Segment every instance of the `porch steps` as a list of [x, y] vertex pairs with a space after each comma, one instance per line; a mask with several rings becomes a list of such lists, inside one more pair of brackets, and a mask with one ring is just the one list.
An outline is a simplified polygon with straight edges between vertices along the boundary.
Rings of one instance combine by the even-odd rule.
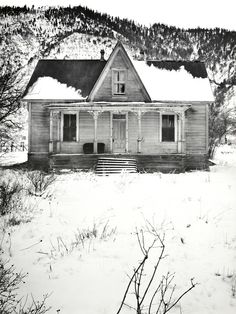
[[97, 163], [95, 170], [95, 173], [99, 175], [122, 174], [120, 173], [137, 173], [137, 163], [136, 159], [132, 158], [119, 158], [103, 157], [99, 157]]

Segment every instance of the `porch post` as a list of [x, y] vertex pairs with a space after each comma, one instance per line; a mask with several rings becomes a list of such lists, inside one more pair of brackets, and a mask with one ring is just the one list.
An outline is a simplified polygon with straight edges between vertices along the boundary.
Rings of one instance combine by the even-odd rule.
[[54, 111], [50, 110], [50, 115], [49, 130], [49, 153], [52, 153], [53, 151], [53, 112]]
[[126, 146], [125, 144], [126, 148], [125, 151], [126, 149], [126, 153], [128, 153], [128, 116], [129, 118], [128, 113], [127, 111], [126, 116]]
[[60, 112], [60, 141], [62, 144], [63, 140], [63, 135], [64, 121], [64, 116], [63, 112]]
[[182, 124], [181, 133], [182, 137], [181, 135], [182, 139], [182, 147], [181, 152], [184, 153], [186, 152], [186, 145], [185, 130], [185, 112], [184, 110], [181, 114], [181, 123], [182, 121], [181, 125]]
[[140, 109], [138, 112], [138, 153], [141, 153], [141, 140], [142, 142], [141, 135], [142, 137], [141, 130], [141, 120], [142, 114]]
[[79, 142], [79, 110], [76, 114], [76, 142]]
[[184, 154], [186, 151], [186, 146], [185, 129], [185, 111], [183, 111], [178, 114], [179, 119], [178, 128], [178, 153], [180, 153]]
[[178, 149], [178, 153], [181, 153], [182, 152], [182, 148], [181, 135], [182, 128], [181, 125], [182, 124], [181, 119], [181, 114], [178, 114], [177, 117], [178, 117], [177, 132], [177, 141]]
[[57, 153], [60, 153], [61, 151], [61, 134], [60, 136], [61, 128], [61, 112], [59, 111], [57, 115]]
[[110, 153], [114, 152], [113, 151], [113, 114], [111, 110], [110, 112]]
[[93, 112], [94, 124], [94, 154], [97, 154], [97, 122], [99, 113], [97, 112]]

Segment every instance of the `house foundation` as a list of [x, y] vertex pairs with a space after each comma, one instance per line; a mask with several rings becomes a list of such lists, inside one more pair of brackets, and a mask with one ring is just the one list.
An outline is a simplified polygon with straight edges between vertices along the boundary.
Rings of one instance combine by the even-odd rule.
[[132, 158], [136, 160], [137, 164], [137, 170], [142, 173], [147, 172], [179, 173], [192, 170], [209, 170], [207, 155], [195, 155], [173, 154], [152, 155], [148, 154], [143, 155], [143, 154], [95, 154], [53, 154], [46, 156], [45, 154], [39, 155], [29, 154], [28, 157], [29, 167], [34, 169], [51, 170], [71, 169], [75, 170], [84, 171], [94, 170], [97, 164], [98, 158], [105, 157], [110, 157], [119, 159], [126, 158]]

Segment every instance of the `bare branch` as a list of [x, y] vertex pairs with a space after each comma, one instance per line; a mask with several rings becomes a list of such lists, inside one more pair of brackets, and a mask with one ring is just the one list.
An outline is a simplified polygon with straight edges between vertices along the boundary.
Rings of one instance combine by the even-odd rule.
[[[164, 240], [166, 235], [160, 236], [156, 229], [149, 223], [147, 227], [147, 232], [153, 236], [154, 238], [149, 247], [146, 248], [144, 233], [142, 229], [139, 232], [136, 228], [136, 234], [138, 243], [141, 251], [143, 255], [143, 260], [139, 264], [139, 265], [134, 271], [132, 276], [131, 276], [125, 292], [120, 306], [117, 312], [119, 314], [124, 304], [131, 309], [135, 310], [137, 314], [147, 313], [150, 314], [154, 313], [157, 314], [165, 314], [171, 310], [182, 298], [196, 286], [196, 285], [191, 278], [191, 286], [187, 289], [172, 302], [176, 288], [176, 284], [172, 285], [175, 275], [174, 273], [167, 272], [167, 274], [160, 280], [158, 285], [153, 290], [154, 277], [155, 279], [158, 271], [161, 260], [166, 256], [164, 255], [165, 247]], [[156, 242], [160, 243], [159, 249], [160, 248], [158, 256], [156, 261], [154, 265], [154, 268], [147, 283], [143, 293], [141, 295], [141, 289], [143, 285], [143, 280], [144, 272], [146, 265], [149, 260], [149, 255], [151, 250], [158, 248], [155, 246]], [[135, 296], [136, 302], [136, 308], [132, 305], [128, 305], [125, 301], [132, 282], [134, 285], [134, 292], [130, 294]], [[146, 301], [149, 294], [151, 298], [149, 302]], [[154, 302], [155, 298], [159, 301]]]
[[172, 309], [184, 296], [185, 295], [198, 285], [200, 283], [193, 283], [194, 278], [191, 279], [191, 284], [190, 288], [189, 288], [182, 293], [170, 307], [168, 307], [168, 310], [167, 308], [166, 313]]
[[131, 284], [133, 281], [136, 275], [136, 274], [145, 262], [148, 257], [146, 254], [143, 259], [139, 265], [137, 269], [136, 268], [131, 278], [130, 279], [130, 280], [125, 291], [121, 304], [117, 312], [117, 314], [119, 314], [123, 306], [128, 292]]

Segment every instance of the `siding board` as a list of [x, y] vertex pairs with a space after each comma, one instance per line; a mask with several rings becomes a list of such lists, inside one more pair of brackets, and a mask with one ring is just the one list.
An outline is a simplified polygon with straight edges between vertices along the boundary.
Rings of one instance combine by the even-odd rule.
[[189, 154], [206, 154], [207, 146], [207, 140], [206, 136], [207, 132], [206, 117], [206, 112], [207, 114], [206, 107], [208, 105], [202, 104], [198, 104], [196, 105], [192, 105], [191, 109], [189, 109], [186, 113], [186, 152]]
[[48, 152], [49, 147], [48, 142], [49, 144], [49, 111], [46, 109], [44, 104], [37, 103], [33, 103], [31, 106], [31, 135], [30, 139], [31, 141], [30, 145], [32, 153], [33, 152]]
[[[120, 51], [117, 55], [103, 82], [97, 92], [94, 98], [94, 101], [126, 101], [139, 102], [137, 101], [144, 102], [145, 98], [142, 89], [135, 76], [133, 69], [128, 69], [125, 61]], [[120, 96], [112, 94], [112, 69], [127, 69], [126, 86], [126, 90], [125, 95], [120, 95]]]

